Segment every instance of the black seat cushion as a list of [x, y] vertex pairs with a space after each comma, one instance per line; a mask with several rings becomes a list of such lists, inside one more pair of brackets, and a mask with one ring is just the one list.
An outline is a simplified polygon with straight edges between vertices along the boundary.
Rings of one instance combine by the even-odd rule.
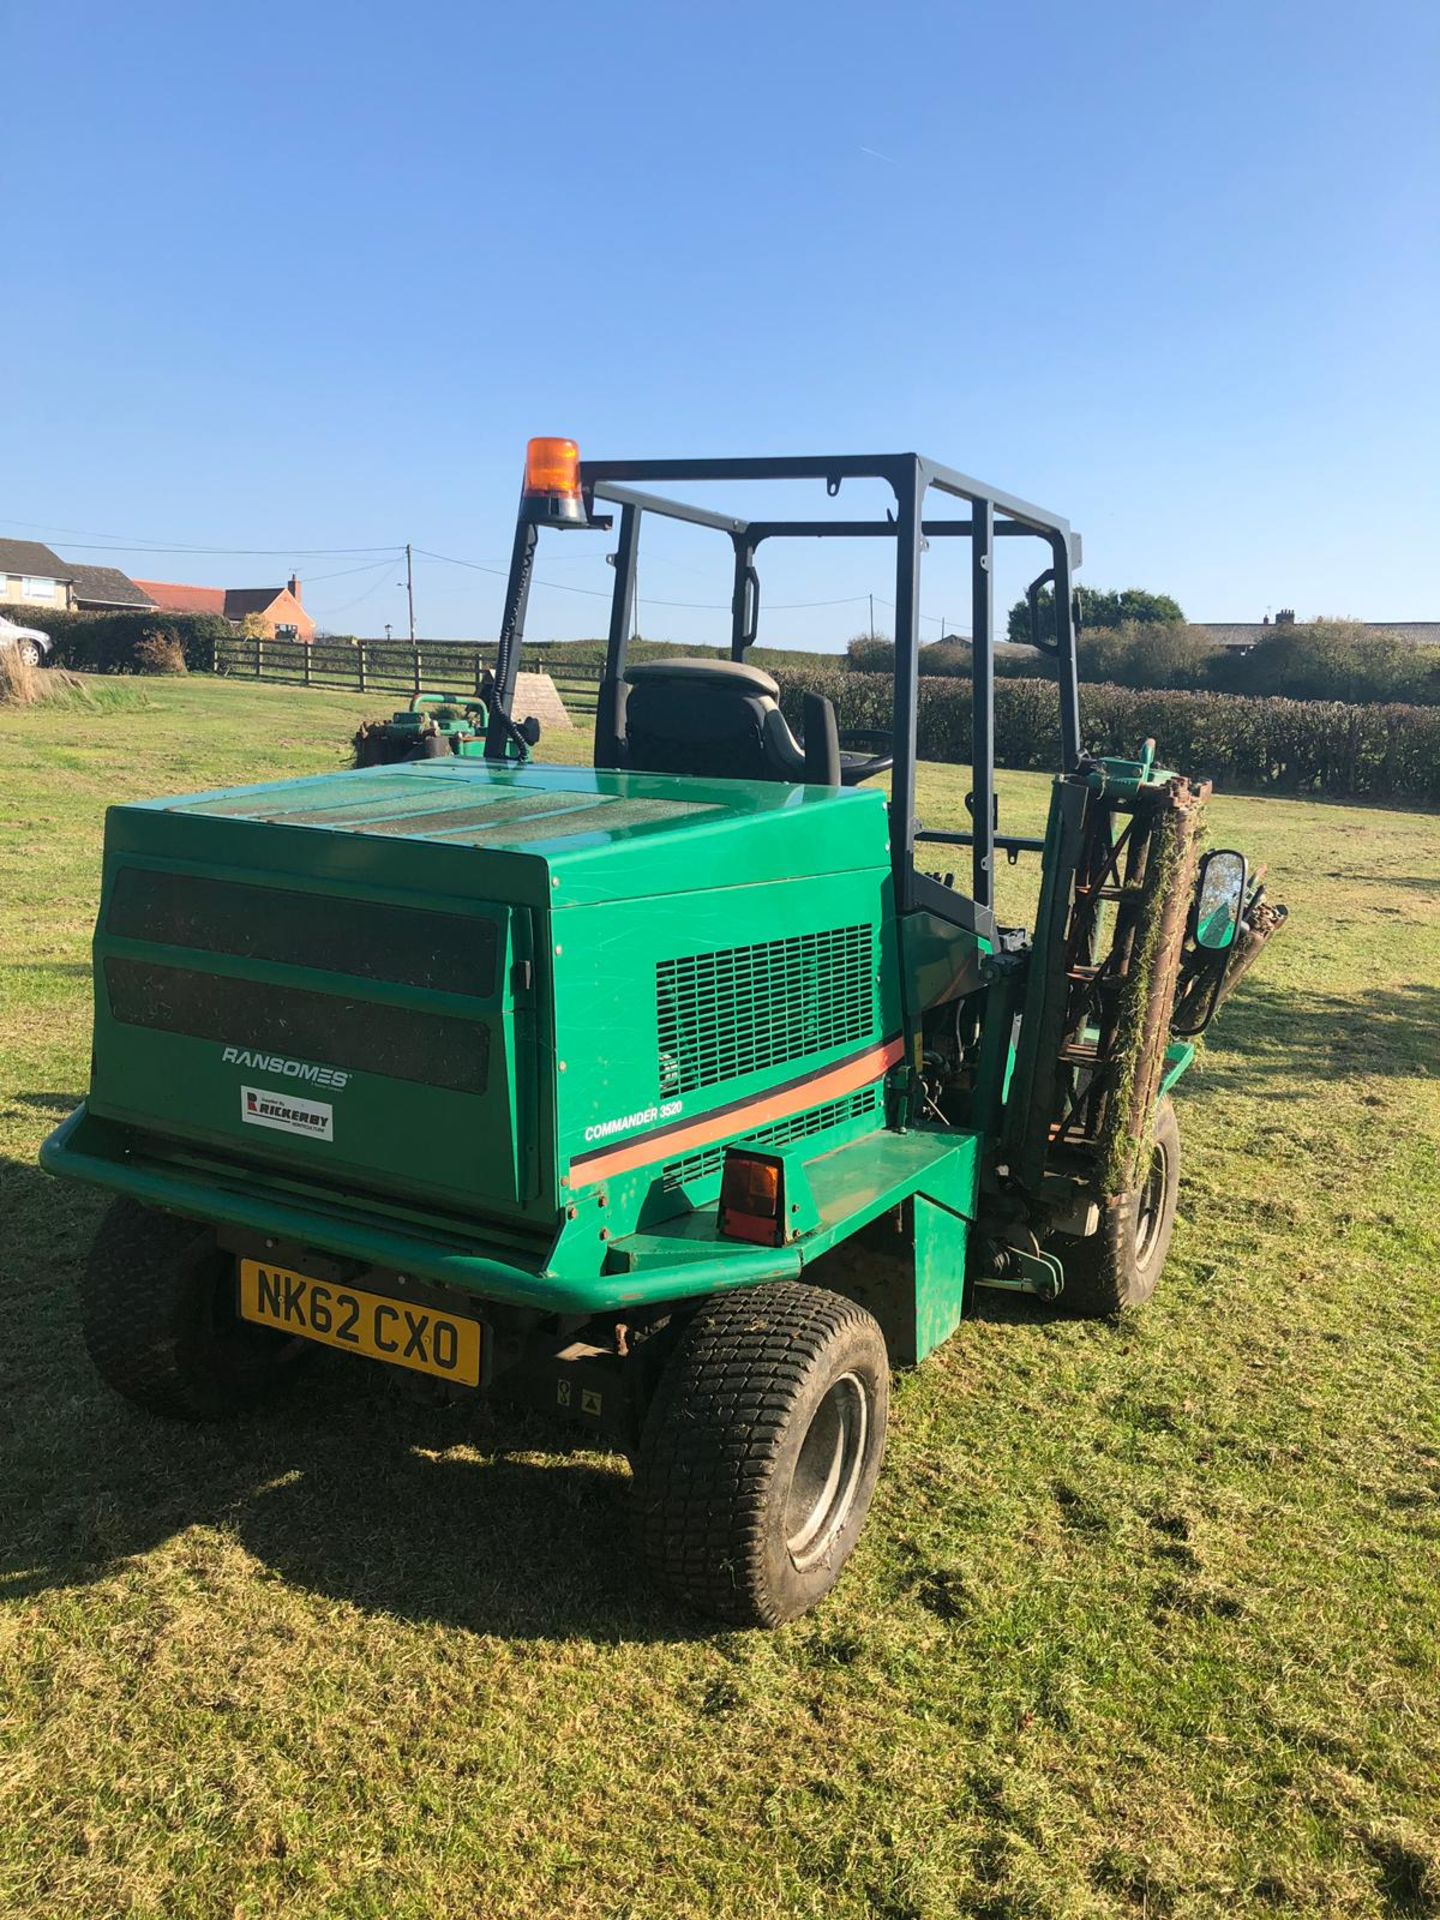
[[634, 770], [719, 778], [839, 784], [838, 765], [831, 769], [827, 730], [821, 729], [822, 748], [809, 759], [777, 706], [778, 685], [768, 673], [744, 663], [724, 660], [682, 658], [638, 664], [626, 671], [627, 692], [624, 702], [624, 764]]
[[727, 659], [678, 657], [635, 664], [626, 669], [625, 679], [633, 687], [643, 687], [648, 681], [663, 681], [696, 686], [707, 686], [736, 695], [748, 693], [772, 699], [778, 699], [779, 687], [773, 676], [757, 666]]

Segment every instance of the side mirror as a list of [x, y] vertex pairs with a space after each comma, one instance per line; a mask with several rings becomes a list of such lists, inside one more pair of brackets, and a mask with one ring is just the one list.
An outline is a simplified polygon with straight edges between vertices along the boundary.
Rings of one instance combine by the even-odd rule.
[[1226, 952], [1232, 947], [1238, 935], [1248, 882], [1248, 870], [1245, 856], [1233, 850], [1212, 850], [1204, 855], [1200, 866], [1193, 919], [1193, 936], [1197, 946], [1211, 952]]

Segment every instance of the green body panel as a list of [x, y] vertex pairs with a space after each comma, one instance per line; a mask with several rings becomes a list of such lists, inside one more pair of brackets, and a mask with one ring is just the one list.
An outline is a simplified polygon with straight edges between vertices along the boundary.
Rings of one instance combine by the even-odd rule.
[[[700, 1296], [725, 1288], [796, 1276], [851, 1235], [917, 1194], [939, 1194], [942, 1207], [963, 1225], [975, 1209], [982, 1142], [970, 1135], [881, 1132], [802, 1164], [820, 1217], [815, 1230], [778, 1248], [763, 1248], [720, 1238], [714, 1209], [692, 1210], [610, 1244], [607, 1269], [587, 1275], [557, 1272], [542, 1250], [490, 1238], [483, 1250], [456, 1223], [431, 1219], [422, 1224], [383, 1215], [361, 1198], [300, 1193], [252, 1170], [197, 1168], [170, 1157], [148, 1159], [127, 1133], [80, 1107], [45, 1143], [40, 1158], [48, 1171], [129, 1195], [147, 1204], [359, 1261], [371, 1269], [404, 1273], [510, 1304], [585, 1313]], [[947, 1333], [959, 1319], [964, 1279], [965, 1238], [963, 1232], [929, 1245], [923, 1289], [931, 1331], [951, 1312]]]
[[919, 1193], [913, 1203], [914, 1278], [913, 1307], [914, 1326], [905, 1359], [911, 1364], [918, 1363], [950, 1336], [962, 1318], [969, 1222], [946, 1206]]
[[980, 1177], [987, 1143], [980, 1135], [937, 1131], [894, 1135], [828, 1156], [834, 1175], [810, 1168], [810, 1179], [825, 1190], [833, 1226], [825, 1245], [833, 1257], [816, 1275], [868, 1308], [881, 1324], [894, 1363], [915, 1365], [952, 1333], [962, 1318], [970, 1237], [980, 1201]]
[[984, 984], [983, 962], [993, 949], [990, 942], [979, 936], [963, 931], [925, 910], [908, 913], [901, 920], [901, 942], [905, 972], [907, 1004], [919, 1012], [972, 992]]
[[[576, 1157], [650, 1128], [697, 1118], [716, 1107], [765, 1095], [777, 1083], [823, 1068], [901, 1033], [898, 970], [888, 940], [889, 867], [789, 878], [756, 885], [725, 885], [723, 873], [697, 866], [695, 888], [672, 896], [557, 908], [551, 917], [560, 1164], [567, 1173]], [[873, 983], [873, 1012], [844, 1026], [845, 1039], [770, 1062], [771, 1053], [783, 1051], [784, 1034], [749, 1032], [752, 1019], [769, 1022], [770, 1011], [741, 1004], [748, 980], [777, 972], [757, 960], [694, 970], [701, 980], [714, 979], [719, 997], [702, 1011], [728, 1046], [681, 1019], [675, 1023], [702, 1062], [743, 1067], [705, 1086], [694, 1086], [689, 1062], [660, 1046], [657, 1034], [657, 965], [675, 957], [770, 947], [772, 942], [858, 928], [867, 984]], [[798, 1026], [823, 1036], [829, 1009], [801, 1007]], [[637, 1109], [651, 1116], [636, 1127], [605, 1131]]]
[[[111, 809], [96, 951], [95, 1067], [88, 1105], [46, 1145], [46, 1166], [185, 1213], [516, 1302], [573, 1311], [742, 1284], [803, 1265], [920, 1188], [973, 1212], [976, 1141], [887, 1130], [887, 1070], [908, 1054], [907, 982], [896, 927], [883, 795], [451, 760], [373, 769]], [[802, 1241], [772, 1253], [717, 1240], [716, 1205], [724, 1147], [738, 1138], [764, 1140], [807, 1170], [819, 1219]], [[267, 1115], [282, 1095], [282, 1125], [251, 1123], [244, 1102], [257, 1092]]]
[[1196, 1056], [1195, 1043], [1187, 1040], [1174, 1040], [1168, 1045], [1165, 1053], [1164, 1066], [1160, 1087], [1161, 1099], [1170, 1092], [1192, 1065]]
[[[517, 963], [533, 953], [532, 912], [464, 896], [437, 881], [420, 901], [414, 881], [427, 882], [423, 865], [406, 878], [401, 849], [388, 847], [360, 884], [325, 835], [272, 830], [268, 841], [243, 824], [117, 808], [112, 814], [95, 947], [95, 1046], [89, 1107], [96, 1115], [302, 1176], [372, 1189], [396, 1199], [463, 1209], [483, 1190], [493, 1211], [512, 1222], [544, 1220], [542, 1134], [550, 1096], [536, 1068], [536, 1009], [513, 991]], [[375, 916], [440, 910], [458, 949], [493, 946], [489, 992], [461, 994], [360, 977], [350, 970], [359, 957], [342, 942], [307, 953], [305, 965], [116, 934], [113, 907], [122, 873], [161, 887], [172, 877], [235, 888], [235, 900], [254, 903], [240, 941], [260, 938], [314, 901]], [[240, 1103], [245, 1087], [286, 1090], [333, 1108], [333, 1137], [321, 1141], [243, 1122]], [[353, 1030], [346, 1045], [327, 1047], [295, 1031], [290, 1001], [313, 1016], [338, 1003]], [[448, 1054], [480, 1032], [487, 1055], [483, 1089], [459, 1088]], [[366, 1070], [380, 1038], [405, 1055], [402, 1073]], [[124, 1013], [142, 1012], [147, 1024], [116, 1016], [116, 966], [131, 984]], [[254, 1056], [318, 1073], [267, 1073]], [[165, 1019], [190, 1030], [166, 1030]]]

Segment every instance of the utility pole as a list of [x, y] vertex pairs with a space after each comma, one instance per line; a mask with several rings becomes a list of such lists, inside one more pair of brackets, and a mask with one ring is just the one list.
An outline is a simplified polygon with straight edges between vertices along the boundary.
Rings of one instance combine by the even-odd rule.
[[873, 604], [874, 606], [873, 592], [868, 596], [869, 602], [869, 637], [873, 641], [875, 636]]
[[409, 637], [412, 648], [416, 642], [416, 627], [415, 622], [412, 545], [407, 541], [405, 549], [407, 573], [406, 581], [409, 619]]

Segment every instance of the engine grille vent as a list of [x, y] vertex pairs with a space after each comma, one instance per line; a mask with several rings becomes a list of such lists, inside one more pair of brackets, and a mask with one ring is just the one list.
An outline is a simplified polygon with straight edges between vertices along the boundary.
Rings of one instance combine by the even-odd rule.
[[488, 1078], [489, 1032], [486, 1024], [442, 1014], [111, 956], [104, 959], [104, 976], [111, 1017], [122, 1023], [461, 1092], [484, 1093]]
[[[875, 1111], [880, 1104], [881, 1090], [879, 1084], [873, 1084], [844, 1097], [809, 1109], [745, 1137], [743, 1144], [759, 1147], [779, 1147]], [[728, 1145], [741, 1143], [722, 1143], [666, 1165], [662, 1171], [662, 1187], [672, 1192], [720, 1173]]]
[[656, 971], [660, 1085], [663, 1095], [682, 1094], [796, 1061], [837, 1046], [861, 1042], [873, 1034], [875, 1022], [874, 929], [867, 923], [659, 962]]
[[389, 905], [295, 889], [280, 889], [171, 871], [123, 868], [116, 876], [105, 931], [128, 939], [340, 973], [374, 980], [479, 997], [492, 997], [496, 987], [498, 927], [493, 919]]

